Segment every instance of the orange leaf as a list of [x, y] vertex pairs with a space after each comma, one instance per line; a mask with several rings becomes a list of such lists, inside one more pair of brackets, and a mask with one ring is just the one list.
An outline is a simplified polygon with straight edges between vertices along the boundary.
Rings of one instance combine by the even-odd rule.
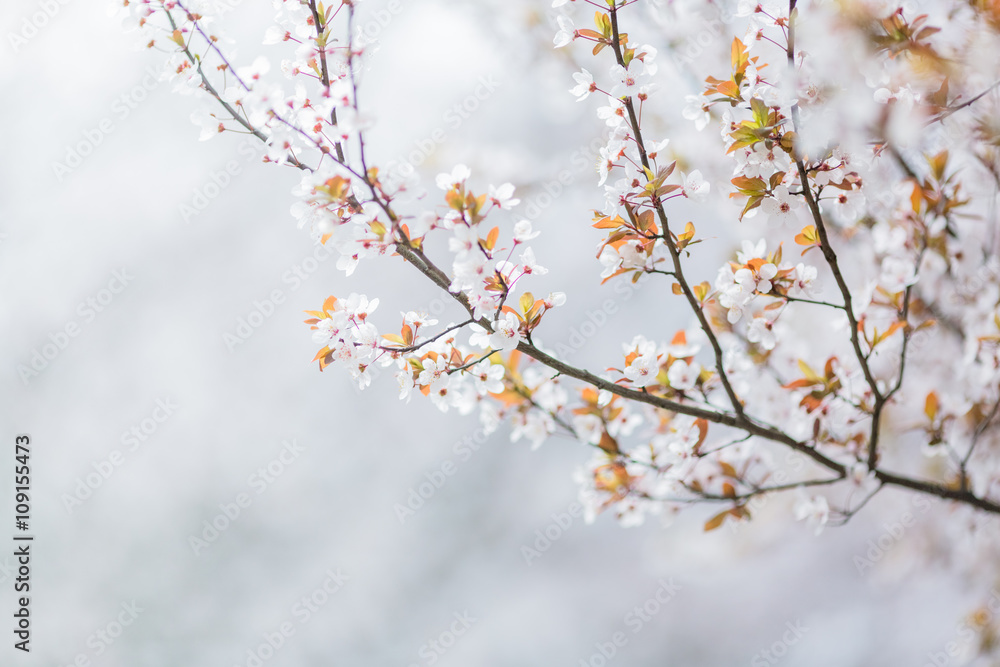
[[800, 233], [794, 237], [795, 243], [805, 246], [816, 245], [819, 241], [818, 234], [815, 226], [811, 225], [804, 227]]
[[734, 38], [731, 47], [731, 63], [734, 70], [743, 71], [741, 67], [746, 61], [744, 55], [746, 51], [743, 43], [738, 38]]
[[499, 227], [494, 227], [489, 233], [485, 242], [485, 246], [487, 250], [492, 250], [495, 245], [499, 235]]
[[604, 284], [611, 279], [628, 272], [633, 269], [619, 269], [613, 274], [602, 280], [601, 284]]
[[922, 199], [923, 199], [923, 189], [915, 180], [913, 190], [911, 194], [911, 207], [915, 213], [919, 213]]
[[603, 229], [614, 229], [624, 224], [624, 220], [618, 216], [615, 216], [615, 218], [605, 217], [600, 220], [596, 223], [592, 225], [594, 228]]
[[716, 86], [716, 90], [721, 94], [728, 97], [735, 98], [739, 98], [739, 89], [735, 82], [730, 80], [721, 83]]
[[704, 531], [709, 532], [718, 528], [724, 523], [726, 517], [730, 515], [729, 510], [721, 512], [710, 519], [704, 524]]
[[523, 312], [527, 314], [535, 303], [535, 300], [531, 292], [524, 292], [519, 299], [519, 304]]
[[502, 393], [492, 393], [491, 396], [502, 402], [508, 407], [521, 404], [525, 401], [524, 396], [514, 391], [505, 389]]
[[723, 473], [728, 477], [735, 479], [740, 478], [736, 470], [732, 465], [725, 461], [719, 461], [718, 464]]
[[516, 372], [518, 366], [521, 360], [522, 353], [516, 349], [510, 352], [508, 363], [508, 368], [512, 374], [513, 373]]
[[464, 201], [460, 193], [456, 190], [452, 189], [446, 193], [445, 200], [449, 207], [456, 210], [462, 210], [464, 206]]
[[901, 320], [893, 323], [890, 327], [881, 337], [883, 339], [887, 338], [904, 326], [906, 326], [906, 322]]
[[782, 387], [788, 389], [797, 389], [809, 387], [813, 386], [817, 382], [811, 380], [805, 379], [798, 379], [790, 382]]
[[695, 421], [695, 425], [699, 431], [699, 437], [693, 449], [697, 453], [707, 437], [709, 425], [706, 419], [700, 418]]
[[939, 410], [939, 399], [936, 392], [932, 391], [926, 396], [924, 412], [926, 416], [933, 422]]
[[600, 441], [598, 445], [602, 450], [611, 455], [616, 455], [620, 453], [619, 447], [617, 441], [605, 431], [602, 433]]

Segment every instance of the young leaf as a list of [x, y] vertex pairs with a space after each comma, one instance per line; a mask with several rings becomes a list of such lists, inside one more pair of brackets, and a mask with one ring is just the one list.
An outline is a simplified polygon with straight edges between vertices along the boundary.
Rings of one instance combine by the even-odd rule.
[[715, 515], [704, 524], [704, 531], [709, 532], [719, 528], [730, 514], [729, 510], [726, 510]]
[[937, 393], [931, 390], [926, 397], [925, 402], [924, 413], [932, 423], [934, 421], [939, 409], [939, 399]]

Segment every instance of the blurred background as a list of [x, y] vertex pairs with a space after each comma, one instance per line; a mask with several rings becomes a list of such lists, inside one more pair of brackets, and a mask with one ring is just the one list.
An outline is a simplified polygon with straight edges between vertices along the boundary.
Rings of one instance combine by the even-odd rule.
[[[288, 214], [297, 173], [265, 164], [246, 137], [227, 134], [202, 143], [189, 116], [205, 102], [173, 94], [158, 78], [164, 55], [138, 49], [105, 7], [79, 1], [19, 0], [3, 4], [0, 71], [5, 157], [0, 163], [0, 347], [3, 351], [0, 486], [5, 526], [13, 524], [13, 438], [21, 432], [32, 435], [33, 632], [30, 656], [13, 649], [13, 528], [0, 531], [2, 664], [59, 666], [450, 665], [780, 665], [827, 666], [935, 664], [949, 642], [962, 640], [963, 614], [990, 593], [931, 564], [912, 569], [927, 547], [919, 529], [884, 539], [912, 498], [886, 493], [847, 526], [820, 533], [789, 520], [789, 504], [778, 498], [761, 507], [754, 523], [702, 533], [710, 508], [695, 509], [666, 526], [654, 520], [627, 530], [605, 515], [589, 526], [573, 510], [578, 488], [571, 476], [590, 453], [567, 439], [553, 438], [537, 451], [510, 439], [507, 427], [485, 437], [476, 418], [439, 413], [426, 399], [403, 404], [388, 373], [362, 394], [340, 368], [318, 373], [303, 309], [317, 309], [328, 295], [361, 292], [382, 298], [375, 319], [391, 329], [399, 311], [423, 307], [447, 324], [461, 314], [392, 258], [366, 263], [348, 280]], [[606, 298], [620, 299], [610, 285], [601, 287], [590, 210], [604, 205], [589, 153], [582, 170], [575, 159], [603, 130], [590, 101], [579, 104], [567, 93], [575, 67], [566, 51], [551, 53], [554, 17], [545, 2], [452, 3], [417, 0], [388, 4], [372, 0], [361, 8], [362, 27], [381, 43], [363, 80], [362, 101], [379, 119], [371, 138], [376, 163], [421, 152], [419, 171], [431, 190], [434, 175], [462, 161], [472, 167], [475, 188], [512, 181], [542, 236], [532, 244], [550, 274], [536, 278], [534, 292], [566, 291], [571, 299], [549, 323], [546, 344], [566, 343]], [[666, 339], [690, 321], [667, 304], [660, 286], [639, 288], [570, 358], [593, 369], [610, 366], [635, 333]], [[697, 82], [680, 74], [664, 48], [685, 22], [661, 26], [636, 7], [637, 26], [661, 51], [663, 123], [651, 125], [683, 156], [697, 155], [697, 132], [679, 114]], [[236, 2], [223, 19], [243, 64], [263, 52], [279, 63], [280, 51], [259, 45], [272, 13], [264, 3]], [[696, 218], [718, 227], [695, 279], [709, 278], [735, 245], [733, 209], [717, 192]], [[703, 46], [698, 59], [726, 58], [728, 38], [718, 54]]]

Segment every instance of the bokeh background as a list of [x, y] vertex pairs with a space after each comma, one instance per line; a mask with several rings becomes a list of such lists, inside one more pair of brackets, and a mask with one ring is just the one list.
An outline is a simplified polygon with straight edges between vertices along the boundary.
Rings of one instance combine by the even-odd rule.
[[[912, 569], [925, 546], [917, 529], [892, 542], [875, 567], [859, 572], [857, 562], [912, 500], [887, 493], [847, 526], [821, 533], [791, 521], [788, 503], [774, 499], [746, 526], [701, 532], [709, 508], [629, 530], [602, 516], [592, 525], [565, 516], [578, 495], [572, 475], [590, 453], [567, 439], [554, 438], [534, 453], [505, 427], [484, 438], [476, 418], [440, 413], [426, 400], [400, 403], [388, 374], [362, 393], [340, 369], [318, 372], [302, 310], [318, 308], [326, 296], [359, 291], [383, 299], [376, 317], [389, 328], [400, 310], [424, 307], [445, 324], [461, 315], [397, 260], [371, 261], [347, 280], [331, 260], [314, 261], [314, 245], [288, 214], [297, 173], [261, 163], [244, 137], [229, 134], [202, 143], [189, 115], [205, 102], [174, 94], [157, 76], [164, 55], [140, 50], [102, 3], [17, 0], [0, 9], [0, 121], [5, 129], [0, 173], [0, 347], [4, 355], [0, 382], [0, 517], [0, 591], [4, 665], [135, 667], [382, 665], [601, 665], [617, 631], [627, 639], [606, 664], [657, 665], [922, 666], [956, 637], [963, 614], [987, 592], [933, 565]], [[532, 216], [543, 234], [533, 245], [550, 272], [534, 283], [534, 292], [567, 291], [571, 300], [548, 325], [547, 344], [566, 343], [604, 299], [621, 297], [601, 286], [589, 210], [602, 205], [594, 171], [573, 167], [573, 155], [601, 135], [593, 104], [573, 102], [568, 56], [550, 51], [554, 23], [547, 3], [404, 0], [397, 12], [374, 0], [362, 6], [362, 19], [381, 44], [363, 81], [362, 100], [379, 118], [370, 140], [376, 161], [406, 156], [443, 130], [418, 169], [432, 190], [434, 175], [462, 161], [473, 167], [473, 184], [514, 182], [526, 207], [567, 170], [572, 183]], [[32, 654], [12, 650], [13, 436], [29, 432], [33, 441]], [[604, 369], [635, 333], [667, 338], [690, 322], [658, 286], [645, 286], [571, 357], [580, 364]], [[679, 113], [696, 83], [661, 52], [665, 88], [659, 129], [683, 155], [696, 154], [698, 135]], [[243, 63], [266, 51], [259, 40], [270, 21], [270, 3], [241, 2], [223, 17]], [[715, 226], [703, 278], [733, 249], [732, 210], [716, 192], [697, 218]], [[404, 522], [395, 508], [450, 460], [456, 471]], [[683, 24], [662, 28], [643, 18], [650, 42], [662, 49]], [[251, 336], [238, 344], [226, 340], [256, 309]], [[524, 554], [546, 530], [557, 537], [529, 563]], [[260, 647], [284, 625], [294, 630], [274, 652]], [[227, 527], [198, 549], [191, 546], [212, 521]], [[242, 493], [251, 501], [234, 519], [220, 519]], [[665, 581], [676, 586], [670, 602], [649, 604]], [[35, 375], [24, 371], [48, 344], [51, 357]], [[473, 96], [476, 109], [456, 124], [454, 108]], [[319, 593], [332, 572], [343, 581], [335, 594]], [[637, 632], [634, 608], [645, 605], [648, 615]], [[483, 77], [499, 84], [476, 99]], [[302, 598], [324, 601], [305, 615]], [[181, 206], [206, 205], [185, 220]]]

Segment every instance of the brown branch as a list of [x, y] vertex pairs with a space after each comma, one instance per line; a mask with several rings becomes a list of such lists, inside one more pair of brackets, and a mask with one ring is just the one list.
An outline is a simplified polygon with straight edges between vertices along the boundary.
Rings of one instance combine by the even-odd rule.
[[381, 350], [392, 353], [408, 353], [416, 351], [422, 347], [439, 339], [451, 332], [464, 327], [469, 324], [475, 321], [471, 319], [450, 326], [433, 336], [424, 340], [419, 343], [405, 347], [394, 348], [390, 347], [380, 347]]
[[[237, 112], [228, 102], [224, 100], [205, 75], [199, 58], [192, 53], [188, 44], [181, 47], [184, 54], [195, 68], [201, 79], [202, 85], [232, 117], [236, 121], [255, 137], [267, 144], [269, 140], [268, 136], [245, 120]], [[216, 52], [243, 88], [249, 91], [249, 88], [238, 76], [215, 45], [194, 20], [195, 28]], [[289, 153], [289, 163], [302, 170], [313, 171], [311, 167], [300, 162], [294, 154]], [[164, 5], [163, 9], [173, 30], [178, 30], [178, 26], [169, 10]], [[191, 13], [178, 1], [177, 6], [187, 13]]]
[[[321, 23], [316, 0], [308, 0], [308, 6], [312, 14], [317, 34], [317, 46], [320, 52], [321, 78], [324, 87], [329, 91], [330, 84], [329, 73], [326, 54], [326, 43], [322, 33], [325, 27], [320, 25]], [[334, 144], [338, 162], [342, 164], [346, 162], [345, 154], [342, 145], [341, 141], [335, 141]], [[331, 109], [331, 124], [336, 127], [337, 121], [336, 108]], [[353, 13], [353, 6], [350, 7], [350, 13]], [[323, 40], [323, 45], [318, 44], [320, 40]], [[349, 49], [353, 47], [349, 45]]]
[[[886, 399], [880, 391], [860, 342], [859, 323], [854, 313], [851, 293], [841, 270], [836, 252], [832, 249], [828, 232], [816, 198], [809, 183], [807, 170], [802, 157], [793, 146], [795, 163], [801, 184], [801, 189], [819, 236], [821, 252], [833, 275], [844, 302], [843, 310], [847, 315], [851, 332], [851, 341], [855, 356], [861, 368], [867, 383], [875, 399], [872, 418], [872, 430], [869, 440], [868, 465], [873, 471], [877, 463], [877, 448], [880, 430], [879, 420]], [[796, 0], [790, 0], [789, 7], [788, 41], [786, 54], [789, 67], [793, 73], [795, 69], [794, 54], [795, 23], [793, 14], [795, 10]], [[800, 125], [798, 105], [794, 104], [791, 109], [793, 129], [798, 136], [800, 130]]]
[[754, 487], [749, 492], [729, 496], [717, 494], [712, 494], [696, 490], [686, 486], [691, 491], [696, 494], [700, 500], [717, 501], [723, 502], [727, 501], [738, 502], [747, 501], [759, 496], [801, 488], [830, 485], [841, 481], [846, 478], [846, 473], [837, 477], [818, 479], [813, 479], [761, 487]]
[[782, 295], [779, 297], [789, 302], [796, 303], [803, 303], [821, 306], [824, 306], [840, 310], [844, 310], [844, 306], [829, 302], [797, 297], [793, 297], [786, 295]]
[[958, 105], [945, 108], [947, 109], [930, 120], [932, 122], [938, 122], [963, 109], [970, 106], [988, 94], [1000, 85], [1000, 80], [997, 80], [986, 89], [968, 100]]
[[[677, 280], [690, 307], [698, 319], [700, 327], [706, 335], [713, 350], [716, 370], [726, 393], [737, 415], [742, 418], [744, 414], [744, 407], [732, 386], [724, 367], [723, 350], [704, 312], [702, 305], [694, 294], [684, 274], [679, 251], [671, 237], [668, 219], [662, 204], [658, 198], [654, 198], [653, 203], [662, 228], [664, 242], [669, 252], [673, 266], [673, 276]], [[629, 116], [629, 121], [640, 156], [640, 160], [647, 173], [651, 172], [648, 158], [641, 132], [640, 126], [631, 97], [625, 97], [623, 101]], [[617, 18], [618, 7], [612, 6], [609, 12], [612, 30], [612, 46], [618, 65], [625, 67]]]
[[990, 412], [977, 427], [974, 433], [969, 447], [959, 463], [960, 479], [960, 489], [968, 491], [968, 481], [969, 483], [967, 470], [968, 464], [978, 443], [980, 442], [982, 436], [1000, 411], [1000, 399], [994, 405]]

